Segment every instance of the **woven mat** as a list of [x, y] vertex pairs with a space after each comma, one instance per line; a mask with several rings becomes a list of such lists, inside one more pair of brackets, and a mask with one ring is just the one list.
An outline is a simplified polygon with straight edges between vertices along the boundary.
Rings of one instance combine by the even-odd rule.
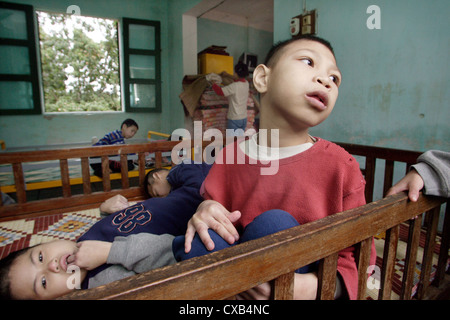
[[69, 240], [75, 241], [91, 227], [95, 223], [101, 218], [98, 208], [69, 213], [46, 216], [35, 218], [17, 220], [0, 223], [0, 259], [5, 257], [11, 252], [42, 243], [58, 239]]
[[[408, 228], [405, 224], [400, 225], [399, 239], [397, 247], [397, 254], [394, 268], [395, 268], [393, 279], [391, 298], [393, 300], [398, 300], [400, 295], [404, 269], [407, 245]], [[413, 286], [411, 294], [412, 298], [415, 295], [420, 277], [423, 255], [423, 249], [425, 242], [425, 232], [422, 230], [420, 235], [419, 246], [417, 254], [416, 265], [414, 275]], [[384, 233], [374, 237], [377, 254], [376, 265], [381, 269], [384, 246]], [[438, 258], [441, 240], [437, 235], [436, 240], [436, 244], [434, 249], [432, 269], [430, 276], [430, 282], [434, 279]], [[368, 300], [377, 300], [379, 290], [375, 288], [371, 289], [368, 288], [366, 292]]]

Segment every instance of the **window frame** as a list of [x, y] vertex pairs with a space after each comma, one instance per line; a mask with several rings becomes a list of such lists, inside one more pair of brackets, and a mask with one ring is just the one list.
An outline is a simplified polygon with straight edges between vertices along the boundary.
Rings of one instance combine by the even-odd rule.
[[0, 46], [5, 46], [24, 47], [28, 49], [29, 57], [30, 73], [29, 75], [15, 74], [0, 74], [0, 81], [5, 82], [26, 82], [31, 83], [32, 92], [33, 108], [31, 109], [0, 109], [0, 115], [31, 115], [42, 114], [41, 86], [38, 67], [37, 44], [37, 34], [35, 28], [34, 8], [30, 5], [16, 4], [14, 3], [0, 2], [0, 8], [24, 12], [26, 23], [27, 40], [3, 38], [0, 38]]
[[[161, 46], [160, 21], [146, 20], [127, 18], [122, 18], [123, 38], [123, 51], [124, 67], [123, 74], [124, 96], [125, 112], [136, 113], [161, 113], [161, 107]], [[130, 25], [141, 25], [154, 27], [155, 31], [155, 45], [154, 50], [140, 49], [136, 49], [130, 48]], [[155, 79], [131, 78], [130, 73], [130, 55], [153, 56], [155, 59]], [[155, 107], [132, 107], [130, 103], [130, 84], [146, 84], [155, 86]]]
[[[119, 59], [122, 59], [124, 68], [120, 70], [122, 74], [120, 84], [122, 88], [122, 111], [116, 112], [129, 113], [161, 113], [162, 99], [161, 54], [161, 46], [160, 21], [128, 18], [121, 18], [121, 27], [123, 35], [123, 41], [119, 41]], [[4, 45], [22, 47], [28, 48], [29, 55], [30, 75], [12, 74], [0, 74], [0, 81], [7, 81], [11, 82], [18, 81], [31, 83], [33, 107], [32, 109], [0, 109], [0, 115], [26, 115], [47, 114], [43, 108], [43, 84], [41, 78], [41, 73], [39, 57], [39, 52], [40, 48], [38, 45], [39, 37], [37, 29], [38, 27], [35, 17], [35, 8], [31, 5], [0, 2], [0, 8], [22, 11], [25, 13], [27, 36], [27, 40], [0, 38], [0, 45]], [[154, 50], [138, 49], [130, 48], [129, 42], [130, 36], [129, 25], [143, 25], [153, 27], [155, 31], [154, 46]], [[130, 55], [153, 56], [155, 60], [155, 75], [154, 79], [136, 78], [131, 78], [130, 73]], [[133, 107], [130, 103], [130, 84], [146, 84], [155, 86], [155, 107]], [[81, 114], [78, 112], [64, 112], [64, 114]], [[56, 111], [50, 114], [58, 114]], [[80, 113], [90, 113], [88, 111]]]
[[[42, 57], [40, 60], [39, 76], [42, 81], [40, 87], [43, 93], [42, 104], [42, 113], [45, 115], [72, 115], [95, 114], [111, 114], [124, 113], [125, 111], [123, 100], [123, 89], [122, 91], [123, 82], [121, 76], [121, 64], [122, 46], [120, 34], [121, 26], [120, 18], [113, 18], [93, 16], [86, 15], [85, 17], [90, 17], [94, 18], [103, 19], [113, 20], [117, 22], [117, 47], [119, 51], [118, 56], [119, 74], [120, 96], [120, 110], [114, 111], [115, 110], [97, 111], [47, 111], [46, 109], [44, 93], [44, 82], [42, 78], [43, 73], [42, 68]], [[49, 10], [43, 10], [35, 9], [34, 12], [36, 17], [38, 11], [46, 13], [67, 14], [64, 12], [53, 12]], [[36, 24], [38, 31], [40, 27], [38, 18], [36, 19]], [[40, 43], [37, 47], [39, 51], [39, 56], [41, 56], [41, 48]], [[37, 36], [37, 40], [40, 41], [40, 35], [38, 32]]]

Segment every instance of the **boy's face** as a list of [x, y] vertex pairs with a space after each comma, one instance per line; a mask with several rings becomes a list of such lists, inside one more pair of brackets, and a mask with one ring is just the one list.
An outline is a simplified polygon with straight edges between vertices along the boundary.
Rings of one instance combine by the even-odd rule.
[[341, 79], [341, 74], [337, 66], [336, 61], [331, 51], [321, 43], [305, 39], [290, 43], [282, 49], [275, 64], [265, 69], [267, 74], [266, 86], [258, 90], [264, 94], [263, 98], [267, 104], [270, 116], [279, 128], [287, 125], [297, 129], [305, 129], [318, 125], [328, 117], [334, 106], [338, 96], [338, 89]]
[[137, 127], [133, 125], [128, 127], [126, 126], [128, 125], [124, 124], [121, 129], [122, 133], [122, 136], [123, 134], [124, 138], [129, 139], [133, 137], [136, 133], [138, 130], [138, 128]]
[[[12, 296], [16, 299], [53, 299], [73, 291], [73, 280], [77, 276], [70, 271], [68, 272], [67, 258], [77, 250], [76, 243], [72, 241], [60, 240], [50, 242], [33, 247], [23, 254], [16, 258], [10, 269], [10, 284]], [[87, 271], [83, 269], [79, 269], [79, 281], [83, 281], [86, 275]]]
[[164, 171], [159, 171], [149, 176], [147, 183], [147, 189], [151, 197], [165, 197], [169, 194], [171, 190], [171, 186], [167, 178], [169, 171], [163, 170]]

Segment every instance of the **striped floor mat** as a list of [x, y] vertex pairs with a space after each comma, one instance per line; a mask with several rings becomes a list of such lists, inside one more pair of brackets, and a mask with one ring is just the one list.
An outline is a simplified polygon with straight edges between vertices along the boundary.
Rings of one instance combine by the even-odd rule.
[[68, 213], [34, 218], [17, 220], [0, 223], [0, 259], [5, 257], [11, 252], [16, 251], [31, 246], [57, 239], [72, 240], [74, 241], [83, 234], [96, 222], [101, 218], [98, 208]]

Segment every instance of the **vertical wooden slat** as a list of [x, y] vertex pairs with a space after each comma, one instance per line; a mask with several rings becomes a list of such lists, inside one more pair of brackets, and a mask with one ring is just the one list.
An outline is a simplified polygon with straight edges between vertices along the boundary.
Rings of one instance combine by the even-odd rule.
[[26, 198], [26, 189], [25, 182], [22, 165], [21, 163], [13, 163], [12, 165], [16, 190], [16, 194], [18, 203], [26, 203], [27, 199]]
[[390, 229], [386, 230], [385, 242], [383, 254], [383, 260], [381, 268], [381, 272], [380, 287], [378, 299], [381, 300], [390, 300], [391, 298], [393, 276], [395, 271], [395, 261], [397, 252], [397, 248], [399, 236], [399, 232], [400, 226], [398, 225]]
[[441, 244], [440, 248], [437, 268], [435, 278], [433, 284], [437, 287], [439, 287], [444, 279], [445, 273], [447, 268], [448, 260], [448, 254], [450, 243], [450, 199], [446, 204], [446, 208], [443, 228], [442, 233]]
[[128, 168], [128, 163], [127, 154], [122, 154], [120, 155], [121, 171], [121, 177], [122, 189], [128, 189], [129, 187]]
[[276, 300], [291, 300], [293, 299], [294, 287], [294, 272], [289, 272], [289, 273], [282, 275], [277, 278], [273, 280], [273, 287], [272, 291], [273, 299]]
[[384, 181], [383, 188], [383, 195], [386, 195], [389, 189], [392, 187], [393, 181], [394, 161], [390, 160], [386, 160], [385, 163]]
[[335, 253], [321, 260], [319, 264], [318, 275], [318, 291], [317, 296], [319, 300], [334, 300], [335, 293], [336, 287], [336, 275], [337, 267], [338, 253]]
[[368, 157], [370, 156], [366, 157], [365, 166], [365, 178], [366, 182], [365, 195], [366, 201], [367, 203], [372, 202], [373, 198], [374, 182], [375, 173], [376, 159], [375, 157]]
[[160, 151], [156, 151], [155, 154], [155, 168], [162, 168], [162, 152]]
[[366, 295], [367, 283], [368, 275], [367, 273], [369, 265], [370, 259], [372, 241], [373, 241], [372, 237], [365, 240], [361, 241], [358, 255], [357, 259], [358, 279], [358, 287], [357, 300], [361, 300], [365, 299]]
[[109, 160], [108, 156], [103, 156], [101, 157], [102, 169], [102, 177], [103, 187], [103, 191], [108, 192], [106, 191], [111, 191], [110, 172], [109, 164]]
[[145, 179], [145, 153], [139, 153], [138, 156], [139, 175], [139, 186], [144, 187]]
[[435, 246], [435, 240], [437, 232], [438, 221], [439, 219], [440, 207], [437, 207], [427, 212], [426, 216], [427, 223], [427, 229], [425, 243], [424, 247], [422, 264], [419, 283], [416, 298], [422, 300], [425, 296], [426, 291], [430, 283], [430, 275], [432, 267], [433, 253]]
[[69, 175], [68, 160], [66, 159], [60, 159], [60, 167], [61, 177], [63, 196], [66, 198], [71, 196], [70, 178]]
[[418, 246], [419, 244], [422, 215], [420, 215], [415, 219], [410, 220], [410, 222], [405, 260], [405, 265], [403, 275], [402, 286], [400, 296], [401, 300], [411, 300], [411, 289], [412, 291], [414, 277]]
[[92, 192], [90, 180], [90, 179], [89, 158], [85, 157], [81, 158], [81, 167], [83, 186], [83, 193], [86, 194], [91, 194]]

